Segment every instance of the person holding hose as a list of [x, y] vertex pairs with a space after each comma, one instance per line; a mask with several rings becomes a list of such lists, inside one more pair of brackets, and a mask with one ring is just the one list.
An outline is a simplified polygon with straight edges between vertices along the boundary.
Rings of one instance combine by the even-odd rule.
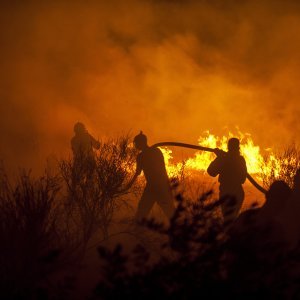
[[161, 207], [165, 215], [170, 219], [173, 214], [175, 209], [168, 176], [166, 170], [163, 154], [158, 148], [148, 146], [147, 141], [147, 137], [141, 131], [134, 139], [134, 145], [140, 152], [137, 157], [136, 164], [136, 170], [134, 176], [127, 185], [126, 189], [129, 189], [143, 170], [146, 181], [146, 185], [138, 205], [138, 207], [135, 218], [138, 222], [139, 221], [148, 216], [149, 213], [155, 202]]
[[219, 187], [219, 197], [222, 201], [221, 208], [225, 223], [230, 222], [236, 219], [238, 215], [242, 205], [244, 198], [244, 192], [242, 184], [244, 183], [247, 177], [247, 168], [246, 163], [244, 157], [240, 155], [240, 144], [239, 139], [235, 138], [231, 138], [228, 142], [228, 152], [223, 151], [219, 149], [215, 149], [215, 153], [217, 156], [215, 160], [211, 162], [207, 170], [208, 174], [213, 177], [219, 176], [218, 180], [220, 184]]

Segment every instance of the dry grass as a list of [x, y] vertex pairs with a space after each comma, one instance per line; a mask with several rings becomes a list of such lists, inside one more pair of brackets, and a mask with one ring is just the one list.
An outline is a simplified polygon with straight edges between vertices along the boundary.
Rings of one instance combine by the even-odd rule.
[[300, 168], [300, 149], [295, 145], [290, 145], [282, 151], [277, 153], [275, 156], [275, 160], [270, 160], [270, 157], [265, 157], [265, 162], [266, 164], [270, 163], [271, 167], [271, 171], [268, 175], [262, 172], [263, 185], [268, 188], [269, 188], [272, 183], [276, 180], [283, 180], [292, 188], [293, 184], [293, 180], [297, 170]]

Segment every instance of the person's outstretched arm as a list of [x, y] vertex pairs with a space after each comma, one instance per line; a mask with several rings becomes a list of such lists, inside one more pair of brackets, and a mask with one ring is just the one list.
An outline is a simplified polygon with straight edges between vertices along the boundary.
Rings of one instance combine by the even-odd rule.
[[93, 136], [90, 135], [90, 137], [92, 145], [93, 148], [98, 150], [100, 147], [100, 142], [96, 140]]
[[139, 175], [141, 174], [142, 170], [141, 164], [140, 161], [140, 156], [138, 156], [137, 159], [137, 163], [136, 170], [132, 178], [127, 184], [124, 189], [121, 190], [124, 191], [125, 191], [131, 188], [134, 183]]

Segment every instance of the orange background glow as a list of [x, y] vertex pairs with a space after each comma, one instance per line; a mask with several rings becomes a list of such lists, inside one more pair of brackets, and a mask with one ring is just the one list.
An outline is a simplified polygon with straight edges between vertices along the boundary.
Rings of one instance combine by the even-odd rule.
[[150, 144], [160, 141], [169, 140], [197, 143], [198, 138], [206, 129], [220, 136], [238, 126], [242, 132], [250, 133], [256, 143], [262, 147], [280, 147], [291, 142], [299, 143], [300, 83], [300, 1], [249, 1], [161, 1], [139, 0], [113, 1], [46, 1], [8, 1], [0, 7], [0, 90], [1, 130], [0, 155], [8, 164], [30, 166], [41, 163], [49, 155], [55, 153], [59, 155], [69, 152], [73, 124], [79, 120], [85, 123], [90, 132], [97, 138], [130, 132], [134, 134], [142, 129], [149, 137]]

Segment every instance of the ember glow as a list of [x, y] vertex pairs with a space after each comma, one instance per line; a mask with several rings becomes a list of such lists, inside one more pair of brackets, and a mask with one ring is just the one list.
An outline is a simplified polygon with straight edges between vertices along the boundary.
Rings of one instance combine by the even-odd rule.
[[[248, 170], [248, 173], [255, 175], [257, 179], [261, 179], [263, 175], [267, 176], [272, 172], [277, 176], [280, 171], [280, 165], [276, 156], [270, 148], [266, 149], [261, 149], [260, 146], [256, 145], [249, 133], [244, 134], [239, 131], [237, 135], [230, 132], [227, 136], [218, 136], [206, 131], [198, 140], [198, 144], [205, 147], [214, 148], [218, 148], [227, 151], [227, 147], [228, 139], [234, 137], [238, 137], [241, 142], [240, 150], [246, 161]], [[179, 174], [184, 167], [187, 172], [192, 171], [200, 171], [205, 172], [211, 161], [215, 158], [215, 154], [208, 152], [198, 151], [190, 158], [183, 162], [173, 163], [172, 150], [166, 147], [161, 148], [164, 156], [169, 176], [175, 176]]]

